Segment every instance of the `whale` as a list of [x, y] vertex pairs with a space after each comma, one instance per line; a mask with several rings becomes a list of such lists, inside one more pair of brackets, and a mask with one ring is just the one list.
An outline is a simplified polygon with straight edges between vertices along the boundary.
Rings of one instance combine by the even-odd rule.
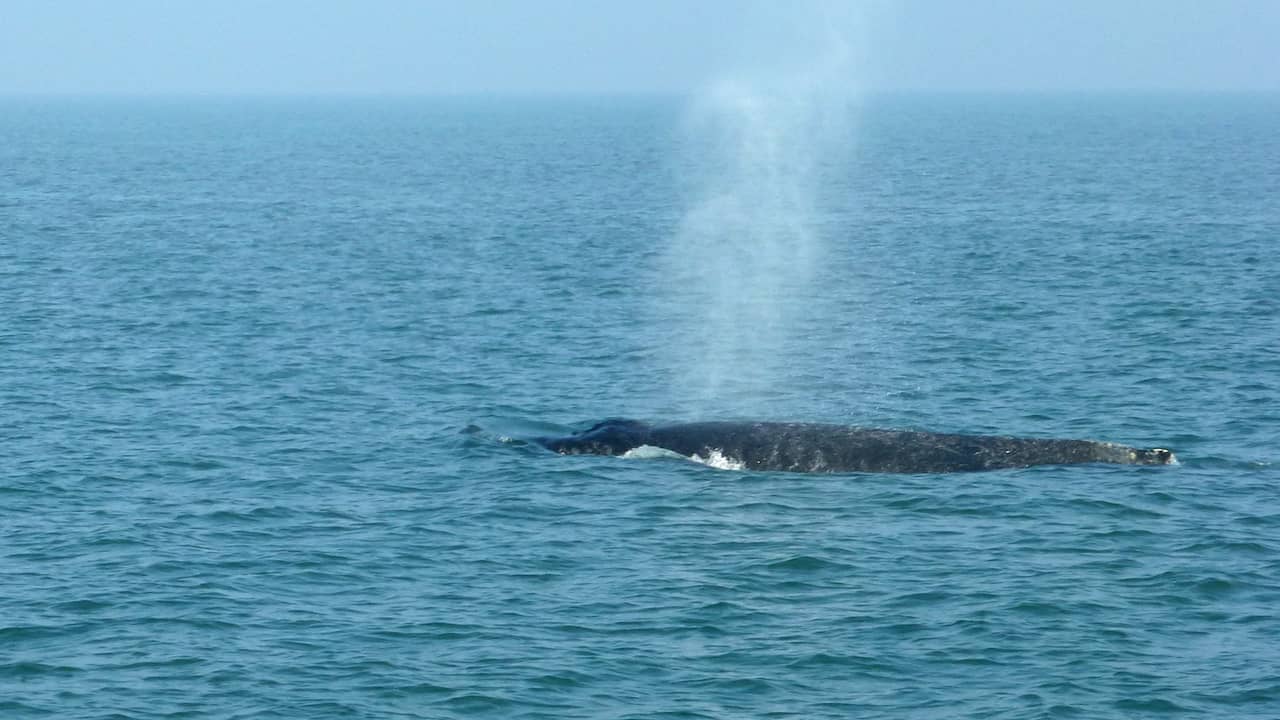
[[811, 473], [952, 473], [1024, 468], [1033, 466], [1102, 463], [1129, 465], [1168, 465], [1177, 462], [1173, 452], [1163, 448], [1144, 449], [1116, 443], [1088, 440], [935, 433], [926, 431], [882, 429], [823, 423], [714, 421], [656, 425], [632, 419], [612, 418], [566, 436], [533, 438], [537, 444], [562, 455], [622, 455], [647, 446], [722, 467], [742, 470]]

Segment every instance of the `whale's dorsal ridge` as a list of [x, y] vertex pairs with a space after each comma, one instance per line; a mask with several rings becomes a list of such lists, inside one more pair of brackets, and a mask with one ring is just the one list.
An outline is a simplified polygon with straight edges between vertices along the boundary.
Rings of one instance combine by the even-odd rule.
[[1113, 443], [1066, 439], [1046, 439], [939, 433], [916, 430], [890, 430], [823, 423], [714, 421], [657, 425], [626, 418], [608, 418], [584, 430], [565, 437], [536, 439], [545, 447], [563, 454], [620, 455], [646, 444], [693, 458], [710, 458], [714, 454], [733, 459], [735, 468], [800, 472], [859, 472], [938, 473], [1003, 469], [1056, 464], [1102, 463], [1155, 465], [1177, 463], [1173, 452], [1163, 448], [1141, 449]]

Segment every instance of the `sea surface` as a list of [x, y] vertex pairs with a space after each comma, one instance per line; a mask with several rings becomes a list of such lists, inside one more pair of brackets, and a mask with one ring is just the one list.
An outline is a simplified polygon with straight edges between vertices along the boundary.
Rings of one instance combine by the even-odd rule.
[[[1280, 718], [1280, 97], [1236, 95], [955, 95], [863, 97], [823, 139], [808, 142], [802, 111], [723, 107], [698, 120], [685, 99], [633, 97], [375, 99], [9, 98], [0, 100], [0, 718]], [[767, 419], [1114, 441], [1176, 450], [1176, 467], [1071, 466], [953, 475], [813, 475], [728, 471], [674, 458], [559, 457], [527, 441], [619, 415], [650, 420]]]

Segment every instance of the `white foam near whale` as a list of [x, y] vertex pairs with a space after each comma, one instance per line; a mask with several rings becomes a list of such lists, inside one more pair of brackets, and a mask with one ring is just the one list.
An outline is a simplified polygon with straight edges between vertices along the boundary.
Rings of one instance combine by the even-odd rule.
[[747, 469], [744, 461], [724, 455], [720, 449], [711, 449], [706, 457], [696, 454], [692, 455], [689, 459], [714, 468], [725, 470], [743, 470]]
[[668, 449], [649, 445], [640, 445], [623, 453], [620, 457], [628, 459], [679, 459], [686, 460], [691, 459], [686, 456]]
[[726, 455], [720, 449], [711, 449], [706, 456], [695, 454], [689, 456], [664, 448], [648, 445], [642, 445], [631, 449], [622, 454], [621, 457], [632, 459], [677, 459], [696, 462], [713, 468], [725, 470], [746, 470], [745, 462]]

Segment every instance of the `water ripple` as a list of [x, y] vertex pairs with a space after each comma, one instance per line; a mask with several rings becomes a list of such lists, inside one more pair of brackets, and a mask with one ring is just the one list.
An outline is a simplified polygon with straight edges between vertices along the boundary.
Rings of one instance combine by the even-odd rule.
[[[733, 290], [731, 277], [676, 287], [659, 269], [688, 201], [664, 173], [679, 109], [655, 100], [278, 102], [2, 103], [0, 183], [0, 445], [0, 718], [473, 718], [1121, 718], [1184, 715], [1271, 720], [1280, 706], [1280, 589], [1276, 278], [1278, 162], [1274, 105], [1243, 99], [1073, 102], [1045, 99], [897, 100], [867, 110], [857, 153], [815, 196], [814, 238], [826, 239], [809, 287], [786, 287], [805, 312], [743, 329], [737, 371], [710, 377], [696, 349], [715, 350], [717, 318], [687, 322], [709, 289]], [[1177, 450], [1177, 468], [1051, 467], [967, 475], [829, 476], [734, 472], [663, 460], [555, 456], [524, 440], [617, 414], [653, 419], [762, 418], [1103, 439]]]

